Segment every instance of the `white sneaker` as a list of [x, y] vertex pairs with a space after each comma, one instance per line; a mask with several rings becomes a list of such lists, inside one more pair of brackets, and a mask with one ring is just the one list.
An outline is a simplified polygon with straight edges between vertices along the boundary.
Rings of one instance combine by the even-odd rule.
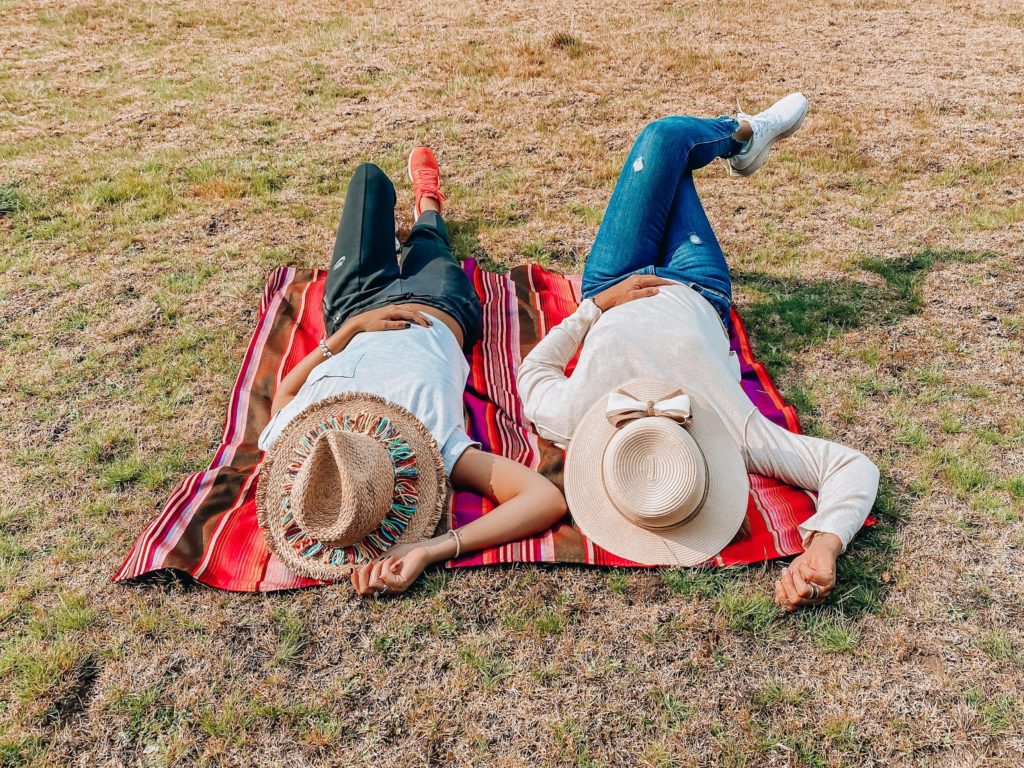
[[749, 176], [759, 169], [764, 162], [771, 147], [776, 141], [789, 137], [799, 128], [807, 113], [809, 106], [808, 99], [801, 93], [797, 92], [788, 95], [776, 102], [769, 108], [753, 116], [740, 112], [736, 116], [736, 120], [749, 122], [754, 134], [742, 152], [728, 159], [733, 170], [743, 176]]

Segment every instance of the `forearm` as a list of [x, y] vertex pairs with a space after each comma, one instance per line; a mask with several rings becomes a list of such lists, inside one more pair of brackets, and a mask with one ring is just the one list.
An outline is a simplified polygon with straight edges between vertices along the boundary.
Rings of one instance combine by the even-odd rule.
[[530, 390], [535, 378], [544, 378], [550, 370], [564, 376], [564, 368], [576, 353], [593, 324], [601, 317], [601, 311], [592, 300], [584, 300], [575, 312], [549, 331], [534, 347], [522, 362], [518, 371], [520, 393]]
[[[294, 398], [311, 373], [325, 358], [318, 345], [298, 363], [281, 381], [275, 392], [271, 410], [272, 416]], [[347, 322], [333, 334], [324, 340], [332, 354], [337, 354], [345, 348], [357, 333]]]
[[558, 403], [558, 390], [566, 383], [565, 367], [577, 352], [593, 324], [600, 318], [601, 312], [593, 301], [583, 301], [576, 311], [547, 333], [521, 363], [517, 377], [517, 389], [522, 402], [525, 417], [543, 431], [551, 426], [552, 418], [565, 413]]
[[861, 453], [843, 445], [813, 437], [791, 433], [769, 422], [758, 414], [752, 413], [747, 423], [746, 446], [748, 469], [818, 493], [817, 510], [801, 527], [806, 546], [815, 532], [832, 534], [840, 540], [844, 550], [862, 525], [870, 510], [877, 492], [879, 473], [874, 464]]
[[[563, 494], [548, 480], [527, 467], [512, 460], [475, 449], [467, 449], [454, 466], [451, 478], [456, 487], [472, 490], [491, 499], [497, 506], [485, 515], [458, 529], [460, 553], [467, 553], [521, 539], [549, 528], [568, 512]], [[443, 535], [427, 542], [432, 563], [455, 556], [456, 542], [452, 535]]]
[[[500, 505], [481, 517], [457, 530], [460, 544], [460, 555], [519, 540], [549, 529], [567, 513], [564, 501], [557, 492], [525, 493]], [[432, 564], [455, 558], [457, 544], [452, 534], [444, 534], [426, 542]]]
[[879, 474], [874, 464], [861, 454], [851, 451], [849, 455], [840, 458], [818, 488], [817, 512], [800, 526], [806, 547], [811, 541], [827, 536], [836, 538], [841, 543], [840, 555], [864, 524], [876, 497]]

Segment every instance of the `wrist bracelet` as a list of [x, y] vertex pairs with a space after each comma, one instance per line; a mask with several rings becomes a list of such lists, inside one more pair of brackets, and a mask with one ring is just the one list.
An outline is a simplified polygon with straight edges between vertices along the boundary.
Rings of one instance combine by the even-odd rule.
[[326, 338], [320, 339], [319, 346], [320, 350], [326, 360], [327, 359], [333, 357], [333, 354], [328, 347], [326, 343]]
[[448, 534], [454, 538], [456, 545], [456, 549], [455, 553], [451, 559], [456, 559], [460, 556], [461, 550], [461, 540], [459, 535], [455, 529], [449, 529]]

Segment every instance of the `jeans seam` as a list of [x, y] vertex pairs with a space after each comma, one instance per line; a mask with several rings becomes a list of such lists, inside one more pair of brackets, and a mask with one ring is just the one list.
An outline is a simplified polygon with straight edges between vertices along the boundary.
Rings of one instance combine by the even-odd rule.
[[[704, 146], [708, 144], [724, 140], [732, 137], [732, 133], [736, 131], [734, 130], [723, 136], [717, 138], [699, 142], [692, 143], [687, 152], [687, 163], [694, 149]], [[693, 173], [688, 168], [686, 173]]]

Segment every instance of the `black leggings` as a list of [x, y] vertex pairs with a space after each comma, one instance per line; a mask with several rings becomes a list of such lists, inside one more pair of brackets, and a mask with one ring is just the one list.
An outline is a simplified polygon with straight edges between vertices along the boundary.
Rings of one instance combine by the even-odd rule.
[[482, 308], [476, 292], [451, 250], [448, 233], [440, 214], [429, 210], [420, 216], [403, 248], [400, 262], [395, 253], [395, 187], [385, 173], [376, 165], [365, 163], [357, 167], [348, 187], [322, 302], [327, 334], [335, 332], [349, 317], [387, 304], [420, 303], [436, 308], [453, 317], [463, 330], [464, 348], [467, 352], [480, 337], [482, 325]]

